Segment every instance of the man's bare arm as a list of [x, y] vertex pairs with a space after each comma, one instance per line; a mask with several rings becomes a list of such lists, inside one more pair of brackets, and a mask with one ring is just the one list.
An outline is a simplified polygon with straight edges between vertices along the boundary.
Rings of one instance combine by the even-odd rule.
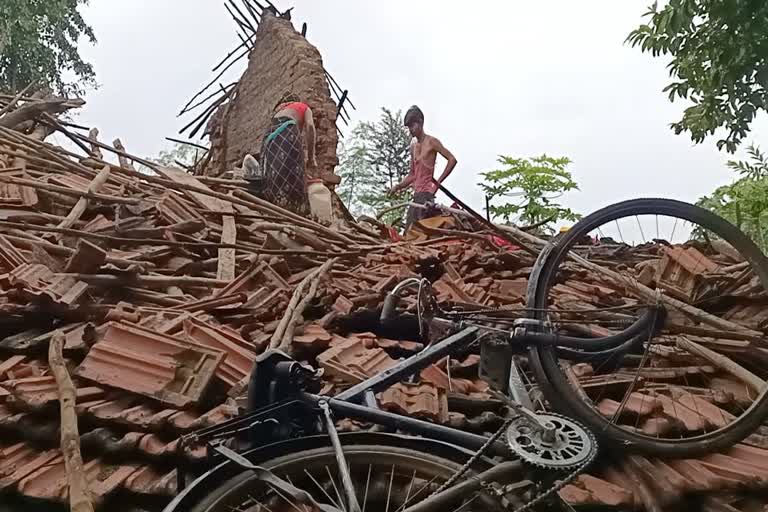
[[398, 184], [393, 187], [390, 191], [390, 194], [393, 194], [405, 189], [415, 180], [415, 176], [411, 173]]
[[317, 168], [315, 143], [316, 139], [316, 132], [312, 112], [310, 108], [307, 108], [304, 117], [306, 135], [308, 150], [308, 162], [311, 167]]
[[411, 147], [411, 151], [410, 168], [409, 174], [398, 184], [394, 186], [389, 190], [388, 194], [392, 195], [403, 189], [407, 188], [415, 179], [415, 162], [413, 156], [413, 147]]
[[438, 179], [436, 183], [440, 184], [449, 176], [454, 169], [457, 164], [457, 160], [453, 154], [447, 149], [443, 145], [439, 140], [435, 139], [436, 151], [447, 160], [446, 168]]

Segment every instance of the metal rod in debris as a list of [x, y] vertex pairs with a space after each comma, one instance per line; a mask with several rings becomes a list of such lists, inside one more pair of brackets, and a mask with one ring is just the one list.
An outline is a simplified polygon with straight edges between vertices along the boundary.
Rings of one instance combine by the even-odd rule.
[[[226, 8], [234, 20], [241, 26], [248, 29], [252, 32], [255, 32], [256, 29], [251, 23], [247, 16], [244, 14], [233, 0], [226, 0], [229, 2], [224, 4]], [[233, 8], [239, 16], [235, 15], [232, 10]], [[231, 5], [232, 9], [230, 9]]]
[[[242, 2], [254, 20], [257, 26], [259, 25], [261, 21], [262, 13], [257, 11], [251, 4], [248, 0], [242, 0]], [[257, 3], [262, 10], [263, 13], [263, 8]]]
[[[334, 86], [340, 91], [344, 90], [343, 89], [333, 77], [326, 69], [325, 71], [326, 75]], [[352, 101], [348, 99], [348, 102], [354, 111], [356, 108]]]
[[436, 208], [442, 212], [455, 214], [467, 217], [473, 216], [469, 212], [436, 204], [424, 204], [416, 203], [411, 201], [398, 204], [385, 209], [377, 213], [377, 219], [379, 219], [388, 212], [405, 207], [412, 207], [420, 209]]
[[483, 225], [492, 230], [495, 234], [511, 243], [520, 247], [532, 254], [537, 255], [538, 252], [523, 242], [500, 228], [472, 209], [451, 192], [443, 185], [439, 183], [438, 184], [439, 189], [449, 197], [453, 201], [463, 209], [470, 214]]

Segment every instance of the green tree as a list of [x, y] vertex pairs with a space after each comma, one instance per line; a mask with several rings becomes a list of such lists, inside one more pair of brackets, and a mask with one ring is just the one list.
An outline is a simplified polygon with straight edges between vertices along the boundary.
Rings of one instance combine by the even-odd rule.
[[340, 143], [339, 154], [339, 165], [337, 172], [341, 178], [341, 182], [337, 189], [340, 198], [351, 212], [355, 215], [368, 213], [366, 205], [362, 202], [361, 197], [370, 186], [370, 175], [369, 168], [365, 160], [365, 151], [363, 145], [357, 142], [353, 134], [349, 141]]
[[169, 150], [161, 150], [156, 158], [157, 162], [165, 166], [174, 166], [178, 167], [180, 164], [185, 167], [189, 167], [193, 166], [202, 158], [204, 151], [191, 145], [185, 144], [175, 143]]
[[[564, 192], [579, 189], [567, 167], [571, 162], [567, 157], [554, 158], [544, 155], [527, 159], [520, 159], [501, 155], [498, 160], [502, 168], [481, 173], [484, 181], [479, 184], [491, 203], [489, 210], [492, 217], [519, 224], [533, 225], [542, 223], [548, 224], [563, 220], [576, 221], [581, 216], [555, 202]], [[510, 197], [520, 198], [517, 202], [507, 202]]]
[[[203, 150], [187, 144], [174, 143], [169, 149], [161, 150], [155, 158], [150, 158], [150, 160], [164, 166], [182, 168], [188, 169], [195, 166], [203, 158], [204, 154]], [[153, 169], [141, 164], [136, 164], [137, 171], [147, 174], [154, 174]]]
[[747, 150], [749, 157], [749, 161], [730, 161], [727, 165], [737, 173], [740, 177], [730, 184], [719, 187], [711, 194], [700, 199], [696, 204], [710, 210], [733, 223], [752, 239], [764, 252], [768, 251], [768, 157], [752, 144]]
[[694, 142], [699, 143], [720, 128], [725, 128], [727, 136], [717, 142], [718, 148], [733, 152], [748, 132], [751, 123], [758, 111], [767, 109], [768, 102], [768, 2], [760, 0], [670, 0], [663, 8], [654, 3], [645, 15], [649, 21], [630, 33], [626, 41], [655, 56], [664, 55], [672, 56], [669, 68], [673, 81], [665, 87], [671, 101], [681, 98], [689, 100], [693, 105], [685, 110], [681, 120], [670, 125], [676, 133], [688, 132]]
[[[13, 93], [21, 90], [29, 84], [33, 84], [38, 88], [46, 88], [63, 95], [83, 93], [85, 86], [95, 86], [95, 76], [92, 66], [81, 58], [77, 46], [79, 39], [84, 36], [91, 43], [97, 42], [93, 30], [84, 20], [78, 11], [78, 5], [87, 4], [87, 0], [1, 0], [0, 5], [0, 90]], [[66, 73], [71, 73], [77, 81], [67, 81]]]
[[[338, 172], [342, 179], [339, 192], [354, 215], [367, 214], [371, 215], [408, 200], [410, 193], [406, 191], [391, 197], [387, 193], [391, 187], [403, 180], [410, 171], [410, 150], [411, 136], [402, 122], [402, 115], [400, 111], [393, 113], [390, 109], [383, 108], [378, 122], [362, 122], [353, 131], [348, 142], [342, 147]], [[387, 213], [382, 219], [386, 222], [399, 227], [402, 222], [403, 208]]]

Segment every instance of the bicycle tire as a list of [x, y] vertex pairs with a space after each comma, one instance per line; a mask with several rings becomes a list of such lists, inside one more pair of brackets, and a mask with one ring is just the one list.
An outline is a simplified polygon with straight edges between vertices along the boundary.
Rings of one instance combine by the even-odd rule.
[[[600, 415], [593, 406], [583, 400], [572, 386], [559, 363], [556, 346], [530, 346], [529, 353], [531, 366], [547, 398], [554, 407], [580, 421], [610, 444], [617, 444], [626, 449], [644, 454], [674, 458], [689, 457], [727, 449], [756, 431], [768, 418], [768, 390], [764, 389], [744, 414], [726, 427], [717, 431], [682, 440], [657, 440], [625, 430]], [[570, 243], [599, 226], [616, 219], [632, 215], [668, 215], [694, 222], [715, 232], [738, 251], [752, 266], [764, 287], [768, 280], [768, 261], [758, 247], [736, 227], [713, 213], [691, 204], [669, 199], [651, 198], [630, 200], [608, 206], [593, 213], [579, 221], [563, 236], [554, 241], [540, 266], [535, 269], [528, 295], [528, 303], [534, 305], [533, 317], [539, 320], [544, 320], [548, 290], [560, 264], [567, 255]]]
[[[399, 460], [418, 466], [427, 473], [432, 472], [447, 478], [462, 466], [456, 462], [428, 452], [395, 446], [381, 445], [348, 445], [344, 447], [345, 456], [352, 467], [357, 459], [393, 462]], [[207, 494], [205, 498], [190, 508], [188, 512], [231, 512], [233, 505], [249, 495], [253, 486], [258, 484], [258, 479], [252, 472], [243, 472], [221, 483], [218, 487]], [[335, 464], [335, 452], [331, 446], [300, 451], [281, 456], [261, 464], [264, 468], [269, 469], [282, 476], [281, 469], [294, 466], [309, 467], [318, 460], [327, 459], [331, 464]], [[499, 504], [498, 511], [503, 510]]]

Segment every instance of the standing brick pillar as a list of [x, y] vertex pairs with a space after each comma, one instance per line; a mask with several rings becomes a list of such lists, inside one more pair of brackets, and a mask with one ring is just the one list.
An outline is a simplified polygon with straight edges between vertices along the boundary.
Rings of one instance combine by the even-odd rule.
[[216, 130], [211, 136], [212, 156], [205, 170], [206, 175], [219, 175], [240, 165], [245, 154], [249, 153], [255, 155], [260, 153], [262, 140], [269, 125], [275, 105], [285, 92], [291, 91], [309, 105], [313, 112], [317, 134], [317, 177], [331, 174], [338, 163], [337, 151], [336, 107], [326, 80], [321, 56], [318, 50], [296, 31], [290, 21], [276, 17], [265, 10], [257, 31], [253, 48], [249, 55], [248, 66], [238, 85], [234, 98], [221, 108]]

